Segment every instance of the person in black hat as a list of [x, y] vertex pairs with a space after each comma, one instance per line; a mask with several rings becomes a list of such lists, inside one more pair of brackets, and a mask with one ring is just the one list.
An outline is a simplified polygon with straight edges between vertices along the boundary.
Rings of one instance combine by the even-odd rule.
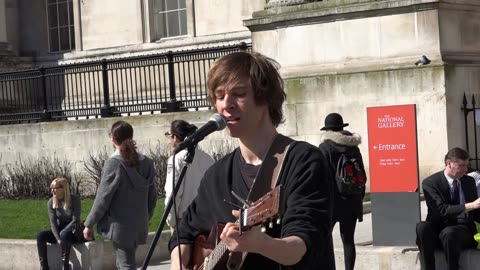
[[343, 128], [348, 126], [350, 124], [342, 122], [344, 121], [341, 115], [337, 113], [330, 113], [325, 119], [324, 123], [326, 125], [319, 130], [326, 131], [334, 131], [338, 132], [339, 131], [343, 131]]
[[361, 136], [344, 130], [349, 124], [344, 122], [342, 116], [337, 113], [330, 113], [325, 119], [324, 124], [326, 125], [320, 129], [325, 132], [322, 135], [322, 141], [319, 147], [321, 151], [326, 157], [331, 172], [334, 189], [334, 205], [332, 225], [332, 230], [337, 221], [340, 223], [340, 232], [344, 249], [344, 255], [345, 269], [350, 270], [354, 269], [356, 254], [354, 235], [357, 219], [359, 222], [363, 221], [363, 208], [362, 204], [365, 193], [364, 189], [358, 194], [350, 194], [346, 195], [340, 192], [336, 183], [335, 176], [337, 172], [337, 167], [342, 154], [351, 158], [355, 158], [358, 162], [360, 169], [365, 172], [362, 156], [358, 147], [361, 142]]

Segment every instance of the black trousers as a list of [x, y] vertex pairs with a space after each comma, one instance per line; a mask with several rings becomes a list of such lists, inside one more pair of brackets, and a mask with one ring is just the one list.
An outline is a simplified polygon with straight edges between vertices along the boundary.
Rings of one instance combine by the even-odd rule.
[[[46, 245], [46, 242], [51, 243], [56, 245], [57, 241], [51, 230], [46, 230], [38, 233], [37, 237], [37, 241], [41, 243], [45, 243]], [[72, 243], [74, 239], [73, 240], [73, 235], [71, 230], [67, 230], [61, 231], [69, 224], [59, 224], [58, 229], [60, 233], [59, 234], [60, 238], [63, 242], [67, 242]]]
[[[39, 259], [40, 261], [41, 269], [49, 269], [48, 263], [47, 252], [47, 243], [57, 244], [57, 240], [51, 230], [46, 230], [38, 233], [37, 238], [37, 247]], [[71, 249], [71, 245], [73, 241], [73, 235], [71, 230], [62, 230], [69, 224], [59, 224], [58, 229], [60, 231], [59, 235], [62, 242], [62, 262], [64, 269], [68, 269], [70, 249]]]
[[476, 243], [473, 238], [473, 235], [470, 229], [465, 225], [454, 225], [446, 227], [438, 233], [434, 231], [431, 225], [428, 221], [423, 221], [416, 224], [417, 243], [421, 257], [421, 270], [435, 270], [435, 261], [434, 252], [436, 248], [440, 248], [444, 251], [446, 258], [448, 270], [459, 270], [459, 259], [462, 250], [475, 247]]
[[333, 219], [332, 230], [335, 225], [338, 221], [340, 225], [340, 232], [343, 245], [344, 255], [345, 270], [353, 270], [354, 268], [356, 257], [356, 250], [355, 246], [354, 237], [357, 220], [357, 218], [353, 210], [350, 210], [345, 209], [341, 211], [337, 211]]

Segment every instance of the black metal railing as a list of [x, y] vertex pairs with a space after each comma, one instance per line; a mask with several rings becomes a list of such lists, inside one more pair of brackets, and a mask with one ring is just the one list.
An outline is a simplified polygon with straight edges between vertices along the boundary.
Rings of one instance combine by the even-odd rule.
[[[464, 114], [465, 133], [466, 139], [466, 150], [471, 154], [470, 161], [470, 165], [472, 168], [477, 170], [480, 169], [479, 166], [478, 146], [477, 127], [477, 117], [476, 113], [480, 108], [476, 106], [476, 102], [475, 97], [472, 93], [471, 99], [471, 103], [469, 105], [466, 94], [464, 93], [463, 99], [462, 110]], [[469, 132], [469, 127], [473, 128], [473, 137], [470, 141]], [[473, 149], [470, 149], [470, 142], [473, 142]], [[473, 111], [472, 117], [469, 118], [469, 114]], [[472, 150], [475, 155], [472, 155]]]
[[99, 61], [78, 64], [64, 65], [4, 73], [0, 73], [0, 124], [60, 120], [83, 117], [108, 117], [122, 114], [184, 111], [190, 109], [198, 109], [212, 106], [207, 99], [206, 77], [211, 64], [219, 57], [236, 51], [251, 50], [251, 44], [242, 43], [235, 45], [204, 49], [174, 52], [170, 51], [164, 54]]

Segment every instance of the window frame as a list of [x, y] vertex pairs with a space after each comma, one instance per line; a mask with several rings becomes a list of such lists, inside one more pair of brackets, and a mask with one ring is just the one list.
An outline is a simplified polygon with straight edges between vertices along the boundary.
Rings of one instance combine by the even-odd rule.
[[[69, 52], [75, 50], [76, 46], [75, 35], [75, 25], [74, 16], [75, 10], [74, 0], [45, 0], [46, 17], [47, 23], [47, 28], [48, 52], [53, 54], [60, 53]], [[66, 3], [67, 16], [67, 21], [65, 25], [61, 25], [60, 20], [60, 4], [64, 4], [62, 3]], [[55, 27], [50, 27], [50, 10], [49, 12], [51, 6], [55, 6], [56, 15], [55, 13], [57, 22]], [[62, 37], [61, 32], [65, 29], [67, 30], [68, 42], [68, 48], [63, 50], [62, 46]], [[54, 31], [57, 37], [58, 44], [56, 46], [59, 50], [53, 50], [52, 39], [51, 40], [52, 31]]]
[[[193, 1], [189, 0], [176, 0], [178, 4], [178, 8], [168, 10], [166, 0], [149, 0], [150, 29], [151, 41], [156, 41], [172, 39], [180, 38], [188, 36], [191, 32], [190, 28], [191, 28], [190, 24], [194, 22], [189, 19], [191, 12], [190, 10], [193, 8]], [[179, 13], [176, 17], [178, 21], [178, 29], [179, 35], [168, 35], [169, 27], [169, 21], [165, 18], [166, 25], [156, 25], [155, 22], [156, 16], [161, 16], [163, 13], [165, 17], [170, 13], [176, 12], [185, 11], [185, 18], [183, 21]], [[158, 1], [162, 1], [165, 7], [165, 10], [157, 11], [155, 9]], [[161, 36], [159, 27], [164, 27], [164, 31], [167, 33], [165, 36]], [[179, 1], [185, 1], [184, 8], [180, 8], [180, 4]], [[185, 33], [182, 33], [182, 26], [185, 30]]]

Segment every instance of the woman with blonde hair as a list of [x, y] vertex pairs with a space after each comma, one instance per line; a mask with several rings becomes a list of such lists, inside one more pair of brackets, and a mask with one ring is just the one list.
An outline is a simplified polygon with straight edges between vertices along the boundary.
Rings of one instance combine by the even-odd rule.
[[69, 257], [72, 243], [74, 239], [72, 232], [73, 227], [76, 221], [80, 220], [81, 208], [80, 198], [70, 193], [70, 186], [68, 182], [65, 178], [56, 178], [51, 182], [50, 186], [53, 195], [48, 202], [48, 213], [51, 229], [40, 232], [37, 236], [37, 246], [40, 263], [40, 269], [44, 270], [49, 268], [47, 256], [47, 243], [56, 243], [61, 250], [62, 258], [62, 263], [63, 269], [69, 269]]
[[116, 150], [109, 160], [105, 162], [102, 172], [101, 180], [92, 209], [85, 222], [84, 237], [88, 240], [92, 239], [93, 233], [93, 225], [97, 223], [97, 230], [107, 239], [111, 240], [116, 254], [116, 264], [118, 269], [136, 269], [135, 255], [137, 246], [146, 243], [148, 231], [148, 221], [153, 216], [153, 212], [157, 199], [157, 194], [154, 181], [155, 172], [152, 160], [136, 151], [136, 142], [133, 139], [133, 127], [125, 121], [117, 121], [112, 126], [110, 133], [111, 141]]

